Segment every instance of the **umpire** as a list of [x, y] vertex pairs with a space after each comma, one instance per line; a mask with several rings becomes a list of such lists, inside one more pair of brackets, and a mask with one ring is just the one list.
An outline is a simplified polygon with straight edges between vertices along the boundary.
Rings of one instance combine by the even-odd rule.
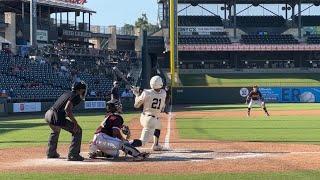
[[[62, 129], [66, 130], [72, 134], [72, 141], [69, 149], [68, 160], [71, 161], [83, 161], [84, 159], [80, 154], [82, 135], [82, 130], [74, 116], [72, 112], [73, 107], [77, 106], [80, 102], [84, 100], [86, 95], [87, 89], [87, 85], [83, 81], [74, 83], [72, 87], [72, 91], [68, 91], [62, 94], [50, 109], [45, 113], [45, 119], [52, 131], [50, 135], [48, 143], [47, 158], [58, 158], [61, 156], [57, 152], [57, 147], [60, 131]], [[67, 116], [70, 119], [66, 119]]]

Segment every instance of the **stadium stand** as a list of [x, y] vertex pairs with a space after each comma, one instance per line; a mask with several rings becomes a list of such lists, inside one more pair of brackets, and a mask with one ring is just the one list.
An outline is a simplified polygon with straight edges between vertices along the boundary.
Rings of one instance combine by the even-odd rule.
[[[284, 26], [286, 21], [285, 20], [282, 16], [237, 16], [236, 18], [236, 22], [238, 27], [282, 27]], [[232, 15], [230, 18], [232, 23], [234, 22], [234, 18]]]
[[179, 16], [178, 21], [178, 25], [181, 26], [223, 26], [222, 20], [220, 16]]
[[320, 36], [318, 35], [311, 35], [307, 37], [307, 43], [310, 44], [320, 44]]
[[298, 40], [293, 37], [293, 35], [289, 34], [287, 35], [242, 35], [241, 38], [240, 42], [246, 44], [298, 44]]
[[[301, 16], [302, 27], [303, 26], [319, 26], [320, 24], [320, 16], [315, 16], [317, 15], [311, 16], [312, 15], [308, 16]], [[298, 16], [295, 16], [294, 19], [294, 21], [297, 25], [298, 23]]]
[[220, 36], [179, 36], [179, 44], [231, 44], [231, 42], [229, 38], [228, 37]]
[[[0, 54], [1, 65], [0, 66], [0, 90], [8, 94], [10, 100], [15, 102], [21, 100], [50, 100], [59, 96], [65, 91], [70, 89], [72, 82], [82, 80], [88, 84], [88, 97], [104, 99], [109, 90], [111, 89], [113, 80], [111, 69], [112, 66], [118, 66], [127, 71], [123, 72], [128, 75], [130, 72], [131, 62], [136, 62], [137, 57], [135, 52], [119, 51], [113, 51], [108, 53], [111, 54], [108, 59], [94, 61], [94, 58], [90, 59], [86, 57], [75, 60], [63, 59], [60, 61], [50, 61], [46, 58], [34, 60], [35, 59], [18, 56], [14, 56], [3, 51]], [[111, 65], [110, 62], [114, 62]]]

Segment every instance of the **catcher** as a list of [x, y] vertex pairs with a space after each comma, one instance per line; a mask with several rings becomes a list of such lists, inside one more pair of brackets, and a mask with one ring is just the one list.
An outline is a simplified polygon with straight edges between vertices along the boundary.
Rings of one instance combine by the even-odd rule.
[[253, 90], [251, 91], [247, 97], [246, 102], [247, 105], [248, 103], [248, 110], [247, 115], [249, 118], [251, 111], [251, 109], [254, 104], [256, 104], [260, 105], [261, 109], [262, 107], [264, 111], [266, 115], [266, 116], [270, 116], [268, 112], [262, 95], [257, 85], [255, 85], [254, 87], [253, 85]]
[[146, 159], [149, 155], [148, 153], [142, 153], [130, 144], [128, 140], [130, 137], [130, 131], [129, 127], [124, 125], [124, 120], [118, 112], [118, 108], [113, 100], [112, 101], [107, 102], [107, 114], [105, 118], [101, 124], [96, 131], [92, 142], [89, 148], [89, 158], [93, 159], [99, 157], [115, 158], [119, 157], [120, 150], [129, 155], [133, 156], [135, 160], [142, 160]]

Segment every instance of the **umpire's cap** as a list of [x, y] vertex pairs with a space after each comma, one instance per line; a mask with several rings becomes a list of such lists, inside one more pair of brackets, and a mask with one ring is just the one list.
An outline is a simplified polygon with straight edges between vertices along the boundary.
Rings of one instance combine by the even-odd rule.
[[72, 91], [74, 91], [78, 90], [83, 89], [87, 90], [87, 86], [85, 82], [83, 81], [78, 81], [80, 82], [75, 82], [72, 86]]

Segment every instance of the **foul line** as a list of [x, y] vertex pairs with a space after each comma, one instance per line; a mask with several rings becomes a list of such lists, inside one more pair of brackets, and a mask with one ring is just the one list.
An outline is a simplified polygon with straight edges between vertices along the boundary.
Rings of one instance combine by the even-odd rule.
[[166, 149], [170, 149], [170, 142], [171, 128], [172, 112], [172, 104], [170, 107], [169, 118], [168, 116], [167, 131], [166, 133], [164, 146]]

